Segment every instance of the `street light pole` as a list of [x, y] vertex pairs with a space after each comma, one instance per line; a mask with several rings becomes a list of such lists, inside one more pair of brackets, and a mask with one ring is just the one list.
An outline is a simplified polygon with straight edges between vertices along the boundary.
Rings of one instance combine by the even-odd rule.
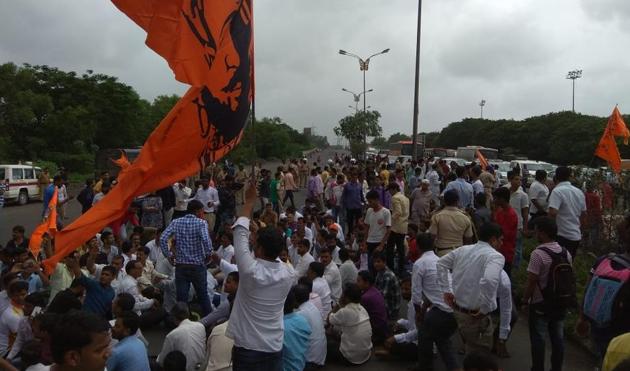
[[566, 77], [566, 79], [571, 79], [572, 81], [572, 110], [575, 114], [575, 80], [581, 78], [582, 76], [582, 70], [571, 70], [573, 71], [569, 71]]
[[415, 60], [415, 75], [414, 96], [414, 100], [412, 144], [412, 152], [413, 158], [416, 162], [418, 158], [417, 144], [418, 128], [419, 102], [419, 83], [420, 61], [421, 30], [421, 18], [422, 0], [418, 0], [417, 27], [416, 53]]
[[353, 95], [353, 98], [356, 106], [356, 110], [358, 113], [358, 103], [359, 103], [361, 99], [361, 95], [363, 95], [364, 97], [364, 107], [363, 111], [365, 112], [366, 110], [365, 101], [365, 95], [370, 92], [374, 92], [374, 89], [367, 90], [367, 92], [364, 88], [363, 92], [362, 92], [358, 94], [345, 88], [340, 89], [345, 92], [347, 92]]
[[486, 102], [484, 99], [482, 99], [479, 104], [480, 108], [480, 118], [483, 119], [483, 107], [485, 106]]
[[[372, 55], [365, 59], [362, 58], [355, 54], [346, 51], [341, 49], [339, 50], [339, 54], [348, 56], [356, 58], [359, 61], [360, 69], [363, 73], [363, 92], [366, 93], [366, 73], [369, 68], [370, 59], [374, 57], [379, 55], [388, 53], [391, 50], [388, 48], [380, 52]], [[363, 102], [363, 111], [365, 115], [367, 109], [366, 98], [364, 93]], [[367, 126], [364, 135], [364, 144], [367, 152]], [[365, 151], [364, 155], [364, 159], [367, 160], [367, 155]]]

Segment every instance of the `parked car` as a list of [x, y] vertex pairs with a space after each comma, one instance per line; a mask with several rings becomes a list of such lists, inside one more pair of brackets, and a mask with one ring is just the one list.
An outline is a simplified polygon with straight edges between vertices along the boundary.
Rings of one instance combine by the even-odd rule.
[[548, 178], [552, 178], [555, 172], [556, 166], [546, 162], [541, 161], [523, 160], [515, 160], [510, 163], [510, 166], [512, 169], [518, 165], [520, 166], [521, 171], [526, 170], [527, 174], [526, 184], [528, 188], [535, 178], [536, 170], [545, 170], [548, 174]]
[[41, 169], [32, 165], [32, 163], [26, 163], [24, 164], [17, 164], [13, 165], [9, 164], [4, 164], [0, 165], [0, 179], [4, 180], [8, 180], [9, 188], [4, 192], [4, 197], [7, 202], [16, 202], [21, 205], [28, 203], [29, 199], [40, 199], [40, 191], [38, 181]]
[[491, 165], [496, 169], [495, 174], [496, 172], [496, 177], [499, 179], [500, 185], [504, 185], [508, 183], [507, 177], [507, 173], [512, 170], [510, 162], [504, 161], [498, 161], [494, 160], [496, 161], [489, 161], [490, 165]]

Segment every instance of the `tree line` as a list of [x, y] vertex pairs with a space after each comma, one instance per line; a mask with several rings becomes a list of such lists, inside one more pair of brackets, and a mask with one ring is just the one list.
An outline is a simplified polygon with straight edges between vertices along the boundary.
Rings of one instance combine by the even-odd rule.
[[[160, 95], [151, 102], [141, 98], [133, 88], [114, 77], [88, 70], [83, 74], [63, 71], [55, 67], [24, 64], [5, 63], [0, 65], [0, 162], [33, 161], [46, 161], [65, 166], [75, 173], [89, 173], [93, 171], [96, 151], [103, 149], [139, 147], [180, 98], [176, 95]], [[301, 151], [310, 147], [327, 145], [325, 137], [304, 136], [278, 118], [260, 120], [253, 131], [248, 127], [243, 138], [248, 148], [238, 148], [232, 156], [244, 160], [273, 157], [284, 158], [298, 155]]]
[[[460, 121], [451, 123], [439, 132], [423, 133], [427, 148], [435, 147], [456, 149], [461, 146], [478, 145], [498, 149], [500, 158], [508, 159], [519, 157], [565, 165], [584, 165], [599, 166], [605, 163], [593, 155], [609, 118], [582, 114], [566, 111], [527, 118], [523, 120], [493, 120], [473, 118], [467, 118]], [[411, 136], [403, 133], [394, 133], [389, 138], [375, 137], [371, 144], [378, 148], [386, 148], [390, 145], [402, 140], [411, 140]], [[630, 146], [622, 145], [622, 140], [618, 140], [618, 146], [622, 158], [630, 158]], [[626, 122], [630, 116], [623, 116]]]

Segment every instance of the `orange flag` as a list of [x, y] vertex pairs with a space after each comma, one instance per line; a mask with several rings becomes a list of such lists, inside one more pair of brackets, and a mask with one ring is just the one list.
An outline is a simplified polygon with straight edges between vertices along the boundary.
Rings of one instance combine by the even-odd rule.
[[486, 170], [489, 166], [489, 164], [487, 160], [479, 150], [478, 148], [476, 151], [476, 155], [478, 159], [483, 170]]
[[192, 86], [147, 139], [137, 159], [118, 175], [118, 183], [105, 197], [87, 212], [57, 234], [55, 240], [56, 254], [44, 262], [45, 268], [50, 272], [60, 260], [112, 222], [121, 218], [134, 197], [162, 188], [202, 170], [209, 164], [218, 160], [238, 144], [248, 116], [253, 93], [253, 27], [252, 0], [230, 1], [206, 0], [189, 1], [177, 0], [113, 0], [114, 4], [147, 32], [147, 45], [165, 59], [173, 71], [176, 79]]
[[37, 260], [40, 252], [44, 234], [47, 233], [52, 239], [57, 231], [57, 211], [58, 189], [55, 185], [55, 187], [53, 195], [48, 205], [49, 212], [47, 218], [39, 225], [36, 228], [31, 235], [29, 243], [29, 249], [33, 256], [34, 256]]
[[624, 137], [624, 144], [627, 145], [629, 144], [630, 131], [629, 131], [617, 106], [615, 106], [613, 112], [608, 121], [607, 128], [609, 130], [610, 134], [616, 137]]
[[624, 137], [624, 144], [628, 145], [628, 139], [630, 136], [630, 132], [629, 132], [617, 106], [616, 105], [609, 119], [607, 125], [596, 149], [595, 155], [606, 161], [611, 168], [617, 173], [621, 173], [621, 157], [616, 142], [615, 137]]

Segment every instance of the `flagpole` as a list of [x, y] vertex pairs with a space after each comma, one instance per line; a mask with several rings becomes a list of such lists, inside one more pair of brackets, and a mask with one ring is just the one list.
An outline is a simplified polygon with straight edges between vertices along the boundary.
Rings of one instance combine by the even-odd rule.
[[418, 157], [417, 144], [418, 129], [419, 101], [419, 83], [420, 53], [421, 31], [421, 16], [422, 0], [418, 0], [417, 27], [417, 32], [415, 64], [415, 75], [414, 96], [413, 119], [412, 148], [412, 152], [413, 160], [417, 161]]

